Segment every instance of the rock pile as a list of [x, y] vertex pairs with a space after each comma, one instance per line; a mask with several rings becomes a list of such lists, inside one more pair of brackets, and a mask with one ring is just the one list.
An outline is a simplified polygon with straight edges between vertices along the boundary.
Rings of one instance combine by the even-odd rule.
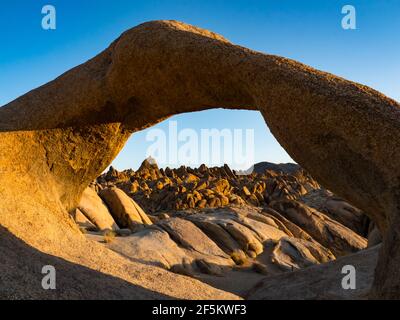
[[[125, 256], [181, 274], [195, 276], [202, 274], [222, 276], [234, 268], [249, 269], [265, 275], [273, 275], [331, 261], [367, 247], [368, 220], [361, 211], [321, 187], [309, 174], [299, 167], [289, 172], [267, 168], [264, 173], [256, 172], [246, 175], [239, 175], [227, 166], [210, 168], [203, 165], [196, 169], [187, 167], [159, 169], [154, 159], [146, 159], [137, 171], [129, 170], [119, 172], [111, 167], [108, 172], [102, 175], [85, 191], [78, 210], [89, 219], [79, 225], [89, 231], [88, 237], [103, 242], [101, 237], [94, 232], [93, 225], [97, 226], [98, 230], [114, 230], [117, 235], [129, 236], [106, 241], [106, 246]], [[90, 208], [99, 208], [96, 213]], [[120, 228], [129, 232], [122, 233]]]
[[203, 165], [196, 169], [183, 166], [177, 169], [159, 169], [156, 163], [150, 159], [146, 159], [137, 171], [129, 170], [119, 172], [112, 167], [97, 180], [101, 188], [116, 186], [123, 190], [149, 213], [171, 210], [199, 209], [223, 207], [231, 204], [236, 205], [248, 204], [255, 206], [264, 206], [276, 199], [286, 199], [295, 200], [313, 190], [320, 189], [319, 184], [308, 174], [300, 168], [291, 174], [270, 170], [260, 173], [255, 172], [247, 175], [239, 175], [227, 166], [210, 168]]

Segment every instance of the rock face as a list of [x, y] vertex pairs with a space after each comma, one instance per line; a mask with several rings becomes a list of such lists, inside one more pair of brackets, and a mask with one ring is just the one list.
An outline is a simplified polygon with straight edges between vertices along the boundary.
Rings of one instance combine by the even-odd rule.
[[[177, 297], [222, 297], [221, 292], [191, 280], [161, 272], [156, 275], [144, 266], [140, 266], [109, 252], [105, 249], [82, 239], [68, 214], [76, 208], [84, 190], [112, 161], [131, 134], [175, 114], [217, 107], [260, 110], [272, 132], [291, 157], [325, 186], [361, 209], [375, 222], [383, 236], [383, 246], [371, 296], [379, 298], [399, 298], [400, 275], [399, 200], [400, 120], [399, 103], [369, 88], [311, 68], [291, 60], [256, 52], [234, 45], [219, 35], [175, 21], [159, 21], [146, 23], [126, 32], [95, 58], [37, 89], [0, 108], [0, 196], [0, 223], [8, 232], [3, 237], [15, 235], [34, 250], [38, 250], [96, 270], [100, 264], [103, 272], [152, 290], [154, 297], [164, 292]], [[12, 286], [7, 280], [17, 276], [18, 272], [9, 267], [4, 286]], [[143, 274], [131, 268], [147, 270], [148, 278], [134, 279], [131, 275]], [[37, 293], [34, 282], [27, 281], [24, 292]], [[139, 291], [125, 287], [127, 295], [132, 297]], [[175, 290], [165, 286], [166, 281], [173, 281]], [[85, 278], [87, 288], [97, 280]], [[66, 282], [64, 298], [71, 286]]]
[[90, 221], [82, 212], [80, 209], [76, 209], [75, 215], [74, 218], [75, 221], [79, 227], [89, 231], [92, 230], [97, 230], [98, 226], [97, 226]]
[[119, 228], [115, 221], [111, 215], [107, 207], [102, 200], [97, 194], [94, 190], [88, 187], [84, 192], [80, 201], [79, 206], [79, 210], [95, 225], [101, 230], [118, 230]]
[[123, 228], [135, 229], [138, 224], [153, 224], [141, 208], [121, 190], [115, 187], [113, 188], [104, 189], [100, 191], [100, 195], [109, 207], [112, 214], [114, 218], [118, 223], [119, 226]]
[[299, 202], [287, 200], [282, 200], [271, 203], [271, 207], [280, 213], [286, 218], [304, 230], [306, 230], [308, 234], [321, 244], [328, 248], [338, 257], [359, 251], [367, 246], [367, 241], [339, 223], [325, 215]]
[[[367, 299], [374, 279], [374, 270], [378, 257], [379, 245], [364, 251], [341, 258], [336, 261], [326, 264], [316, 265], [306, 269], [284, 274], [276, 275], [267, 277], [256, 285], [247, 293], [246, 298], [253, 300], [284, 300], [288, 299], [303, 300], [314, 300], [361, 299]], [[357, 290], [343, 290], [341, 285], [343, 277], [342, 268], [347, 265], [351, 265], [355, 267], [357, 271], [357, 280], [356, 282]]]
[[280, 267], [288, 271], [292, 271], [305, 268], [317, 264], [326, 263], [335, 259], [335, 256], [329, 250], [315, 242], [312, 242], [300, 239], [295, 239], [287, 237], [280, 239], [273, 251], [272, 256], [272, 261]]
[[[270, 214], [273, 209], [243, 205], [215, 208], [172, 211], [168, 214], [160, 213], [154, 217], [155, 223], [122, 238], [118, 237], [106, 242], [107, 247], [133, 260], [160, 267], [176, 273], [201, 278], [204, 274], [226, 278], [219, 281], [223, 288], [230, 282], [240, 280], [240, 272], [254, 273], [274, 275], [306, 268], [315, 265], [333, 261], [347, 249], [351, 252], [358, 250], [365, 249], [367, 241], [351, 230], [337, 223], [333, 228], [328, 217], [300, 227], [296, 215], [287, 217]], [[338, 228], [337, 232], [332, 232], [326, 235], [321, 232], [314, 238], [305, 231], [308, 227], [313, 235], [317, 227], [321, 229]], [[104, 243], [102, 236], [89, 232], [88, 238]], [[234, 291], [243, 294], [243, 289], [239, 285]], [[293, 233], [285, 226], [290, 222]], [[323, 215], [315, 210], [314, 215]], [[354, 243], [358, 243], [358, 248], [353, 247]]]

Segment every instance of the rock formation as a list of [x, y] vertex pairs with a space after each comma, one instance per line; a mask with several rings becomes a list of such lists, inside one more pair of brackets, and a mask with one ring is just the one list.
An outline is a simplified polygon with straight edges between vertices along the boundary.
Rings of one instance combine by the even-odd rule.
[[[177, 169], [159, 169], [155, 161], [144, 160], [137, 173], [130, 169], [120, 172], [113, 168], [101, 176], [90, 186], [103, 197], [119, 227], [130, 228], [123, 236], [111, 239], [89, 226], [85, 232], [88, 238], [105, 244], [109, 248], [131, 259], [166, 269], [173, 272], [198, 278], [208, 274], [208, 283], [215, 283], [215, 276], [225, 278], [218, 281], [220, 288], [228, 289], [228, 284], [233, 280], [238, 283], [233, 292], [243, 295], [257, 277], [294, 271], [330, 261], [366, 248], [368, 232], [364, 228], [363, 213], [319, 186], [315, 180], [297, 165], [290, 165], [292, 174], [285, 173], [277, 166], [262, 173], [254, 173], [247, 176], [236, 175], [228, 166], [209, 168], [202, 164], [199, 168], [181, 167]], [[151, 225], [132, 212], [132, 201], [129, 196], [136, 200], [153, 215], [148, 216], [155, 223]], [[124, 218], [134, 217], [134, 228], [130, 227]], [[326, 209], [328, 203], [330, 216], [321, 212], [318, 208]], [[116, 205], [114, 197], [118, 195], [119, 202], [125, 202], [124, 206]], [[339, 216], [350, 228], [331, 217]], [[253, 280], [245, 282], [239, 280], [245, 275]], [[144, 211], [140, 210], [142, 218], [147, 216]], [[309, 207], [306, 202], [312, 204], [314, 208]], [[348, 208], [343, 216], [343, 208]], [[82, 222], [77, 221], [83, 230]], [[122, 230], [117, 230], [117, 236]]]
[[[151, 219], [156, 222], [167, 219], [175, 215], [192, 221], [209, 235], [213, 241], [226, 251], [232, 258], [240, 263], [246, 260], [247, 245], [251, 244], [260, 250], [251, 250], [250, 256], [256, 256], [262, 253], [265, 241], [281, 241], [274, 253], [283, 252], [281, 248], [302, 247], [301, 252], [309, 251], [305, 247], [318, 245], [314, 251], [324, 256], [324, 251], [331, 250], [330, 259], [306, 259], [306, 264], [299, 262], [302, 266], [323, 262], [366, 248], [366, 241], [363, 237], [369, 236], [364, 223], [365, 215], [359, 210], [325, 190], [308, 174], [297, 165], [287, 164], [293, 174], [284, 173], [278, 165], [269, 164], [264, 173], [253, 173], [245, 176], [237, 175], [227, 166], [210, 168], [203, 165], [199, 168], [181, 167], [177, 169], [159, 169], [154, 159], [150, 162], [146, 159], [136, 172], [130, 169], [120, 172], [111, 167], [108, 172], [99, 177], [94, 187], [101, 195], [113, 190], [129, 201], [128, 195], [138, 202], [148, 212], [152, 213]], [[240, 237], [235, 239], [228, 232], [240, 232], [237, 228], [231, 229], [238, 222], [243, 225], [239, 228], [251, 228]], [[264, 207], [271, 213], [260, 212], [247, 206]], [[126, 223], [113, 214], [120, 227], [126, 227]], [[128, 208], [119, 208], [120, 215], [130, 214]], [[284, 224], [289, 222], [296, 231], [291, 232]], [[279, 257], [271, 257], [279, 264]], [[187, 216], [183, 210], [192, 210]], [[315, 208], [308, 207], [306, 203], [311, 203]], [[218, 210], [226, 206], [228, 211]], [[165, 226], [167, 222], [160, 222], [160, 226]], [[319, 211], [324, 209], [330, 216]], [[345, 228], [346, 224], [354, 233]], [[298, 261], [293, 261], [295, 269]], [[229, 214], [231, 208], [235, 214]], [[183, 241], [176, 241], [181, 246]], [[125, 190], [126, 196], [119, 188]], [[297, 201], [305, 201], [304, 205]], [[303, 260], [300, 256], [295, 260]], [[108, 203], [111, 208], [114, 203]], [[337, 224], [338, 219], [343, 222]]]
[[[86, 63], [71, 70], [49, 83], [0, 108], [0, 223], [2, 227], [2, 251], [7, 258], [1, 281], [7, 286], [12, 287], [9, 279], [21, 278], [21, 270], [13, 259], [15, 242], [20, 242], [21, 253], [32, 251], [58, 257], [65, 275], [72, 272], [70, 262], [75, 268], [88, 268], [128, 282], [120, 292], [129, 297], [159, 297], [166, 294], [176, 297], [211, 297], [216, 298], [233, 297], [197, 281], [162, 271], [156, 271], [123, 258], [98, 245], [84, 240], [68, 214], [75, 211], [84, 190], [113, 160], [131, 134], [175, 114], [218, 107], [260, 110], [272, 132], [291, 157], [326, 187], [364, 211], [376, 224], [383, 235], [383, 244], [371, 297], [382, 298], [400, 298], [399, 183], [399, 159], [400, 111], [398, 103], [369, 88], [284, 58], [259, 53], [234, 45], [219, 35], [175, 21], [157, 21], [143, 24], [124, 33], [103, 52]], [[68, 282], [56, 293], [44, 293], [38, 289], [34, 275], [25, 275], [25, 297], [58, 295], [62, 297], [108, 294], [100, 290], [102, 282], [93, 277], [83, 277], [81, 283], [85, 288], [81, 293], [73, 290]], [[27, 263], [37, 268], [42, 260], [38, 257]], [[147, 288], [150, 292], [137, 289], [133, 284]], [[5, 292], [5, 297], [12, 296], [13, 292]]]
[[145, 160], [137, 171], [129, 170], [119, 172], [111, 167], [108, 172], [100, 176], [97, 180], [99, 188], [117, 187], [123, 190], [143, 207], [149, 213], [158, 212], [166, 210], [180, 210], [192, 208], [209, 208], [225, 206], [231, 204], [240, 205], [245, 203], [256, 206], [267, 205], [275, 199], [286, 199], [295, 200], [309, 193], [320, 189], [320, 185], [308, 174], [300, 168], [292, 174], [288, 174], [267, 169], [264, 173], [254, 173], [247, 175], [236, 175], [228, 166], [208, 168], [204, 165], [196, 169], [182, 166], [178, 169], [171, 169], [159, 170], [156, 163], [150, 168]]
[[[264, 279], [247, 292], [246, 298], [257, 300], [268, 300], [272, 299], [277, 300], [293, 299], [298, 300], [314, 300], [363, 299], [367, 299], [374, 277], [374, 271], [378, 257], [378, 252], [381, 246], [376, 246], [365, 251], [344, 257], [328, 264], [320, 264], [301, 270], [290, 273], [269, 276]], [[343, 290], [341, 283], [343, 277], [342, 268], [347, 265], [353, 265], [357, 271], [357, 290]]]
[[108, 209], [104, 203], [94, 190], [87, 188], [84, 192], [80, 201], [78, 210], [82, 212], [87, 218], [89, 220], [101, 230], [118, 230], [119, 228], [115, 221], [111, 215]]

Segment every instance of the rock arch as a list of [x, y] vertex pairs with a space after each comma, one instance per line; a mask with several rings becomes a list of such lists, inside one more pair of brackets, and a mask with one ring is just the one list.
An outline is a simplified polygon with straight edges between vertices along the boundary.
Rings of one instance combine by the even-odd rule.
[[[86, 63], [73, 69], [51, 82], [24, 95], [0, 109], [0, 194], [3, 200], [0, 204], [0, 223], [11, 233], [33, 247], [76, 263], [92, 267], [105, 262], [101, 249], [87, 243], [77, 235], [66, 212], [75, 207], [84, 188], [105, 169], [118, 153], [131, 134], [175, 114], [219, 107], [234, 109], [256, 109], [260, 110], [273, 134], [292, 157], [324, 185], [364, 210], [377, 224], [385, 237], [372, 296], [398, 298], [400, 294], [400, 277], [397, 270], [400, 262], [398, 231], [399, 222], [400, 150], [400, 104], [372, 89], [314, 69], [289, 59], [259, 53], [234, 45], [219, 35], [175, 21], [156, 21], [143, 24], [124, 33], [107, 49]], [[91, 258], [78, 256], [87, 249], [96, 253]], [[120, 269], [116, 274], [130, 282], [135, 282]], [[108, 267], [103, 267], [110, 273], [114, 272]]]

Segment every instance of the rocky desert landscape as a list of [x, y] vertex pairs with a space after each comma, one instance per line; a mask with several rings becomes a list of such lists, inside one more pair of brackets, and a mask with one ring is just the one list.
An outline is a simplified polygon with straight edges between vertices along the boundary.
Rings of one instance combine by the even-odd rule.
[[[379, 231], [364, 213], [320, 186], [308, 173], [295, 164], [276, 165], [269, 163], [259, 163], [252, 174], [241, 175], [231, 170], [229, 166], [208, 168], [204, 165], [196, 169], [187, 167], [159, 169], [154, 159], [150, 158], [145, 160], [137, 171], [129, 170], [119, 172], [111, 167], [85, 190], [75, 214], [75, 221], [87, 238], [102, 243], [108, 248], [130, 259], [198, 279], [220, 289], [248, 298], [263, 298], [263, 292], [258, 292], [257, 285], [262, 279], [267, 284], [277, 283], [276, 278], [288, 277], [290, 273], [327, 263], [371, 247], [371, 256], [365, 266], [367, 270], [360, 279], [358, 295], [365, 293], [372, 283], [376, 248], [381, 242]], [[291, 287], [279, 290], [281, 295], [312, 298], [330, 297], [343, 298], [338, 280], [336, 291], [332, 288], [315, 290], [311, 296], [305, 295], [302, 288], [295, 290]], [[332, 277], [339, 280], [341, 271]]]
[[[233, 44], [220, 35], [178, 21], [151, 21], [126, 31], [105, 50], [94, 58], [0, 108], [0, 267], [0, 299], [364, 299], [400, 299], [400, 195], [400, 147], [400, 104], [370, 88], [312, 68], [293, 60], [257, 52]], [[228, 167], [161, 169], [150, 159], [145, 160], [139, 169], [119, 172], [112, 168], [105, 172], [132, 134], [177, 114], [204, 110], [212, 108], [259, 110], [272, 133], [298, 165], [257, 164], [253, 173], [242, 176]], [[343, 290], [341, 269], [344, 265], [353, 265], [357, 271], [357, 290]], [[41, 269], [48, 264], [57, 269], [57, 290], [43, 290]]]

